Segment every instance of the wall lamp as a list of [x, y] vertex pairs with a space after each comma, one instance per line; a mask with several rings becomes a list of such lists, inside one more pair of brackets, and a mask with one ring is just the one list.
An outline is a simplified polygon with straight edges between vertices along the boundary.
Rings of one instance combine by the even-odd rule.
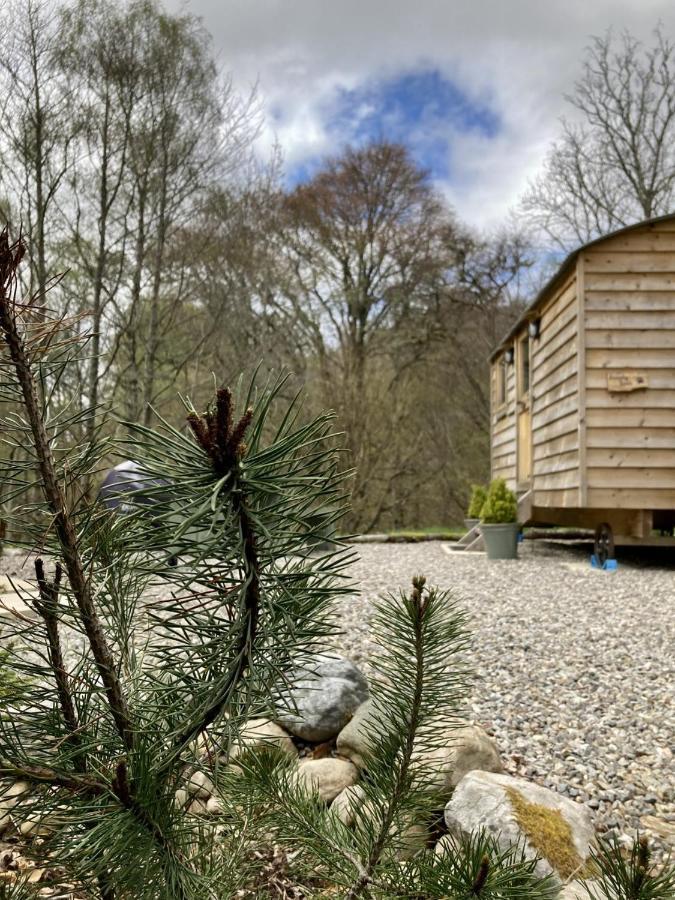
[[535, 319], [529, 321], [528, 328], [528, 333], [531, 338], [536, 339], [540, 336], [541, 319]]
[[507, 364], [512, 364], [514, 360], [514, 350], [512, 346], [506, 350], [504, 354], [504, 358]]

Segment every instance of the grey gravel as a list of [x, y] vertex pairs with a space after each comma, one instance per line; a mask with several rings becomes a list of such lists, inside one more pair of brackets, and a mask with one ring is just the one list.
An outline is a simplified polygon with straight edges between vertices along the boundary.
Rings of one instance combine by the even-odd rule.
[[652, 837], [659, 856], [675, 844], [675, 572], [675, 556], [634, 553], [630, 562], [621, 561], [615, 573], [591, 569], [588, 551], [539, 542], [522, 544], [518, 561], [488, 561], [483, 554], [459, 553], [440, 542], [420, 544], [364, 544], [357, 547], [358, 558], [351, 570], [360, 592], [340, 602], [341, 636], [335, 647], [367, 671], [376, 648], [370, 640], [369, 617], [372, 600], [382, 593], [408, 587], [413, 574], [424, 573], [429, 583], [451, 591], [468, 613], [474, 637], [473, 664], [476, 681], [467, 713], [497, 740], [507, 771], [547, 786], [590, 808], [598, 830], [633, 836], [638, 827]]

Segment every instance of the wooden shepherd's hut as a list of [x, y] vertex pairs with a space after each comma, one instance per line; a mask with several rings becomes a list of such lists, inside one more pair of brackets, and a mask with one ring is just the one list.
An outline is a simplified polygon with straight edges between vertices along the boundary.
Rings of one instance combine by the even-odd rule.
[[593, 241], [572, 252], [497, 347], [491, 358], [491, 477], [503, 476], [519, 497], [519, 519], [522, 523], [596, 528], [596, 550], [605, 556], [613, 554], [613, 544], [673, 542], [675, 522], [675, 214], [639, 223]]

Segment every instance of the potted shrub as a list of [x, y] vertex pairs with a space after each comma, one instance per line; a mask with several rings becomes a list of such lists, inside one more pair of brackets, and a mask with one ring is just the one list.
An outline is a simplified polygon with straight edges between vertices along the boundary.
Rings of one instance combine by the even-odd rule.
[[486, 499], [481, 511], [481, 533], [484, 537], [488, 559], [517, 559], [517, 543], [519, 528], [517, 521], [517, 500], [514, 492], [508, 488], [503, 478], [497, 478], [492, 481], [487, 492]]
[[486, 499], [487, 491], [485, 487], [474, 483], [471, 487], [471, 494], [466, 516], [464, 522], [467, 531], [471, 531], [480, 521], [481, 511]]

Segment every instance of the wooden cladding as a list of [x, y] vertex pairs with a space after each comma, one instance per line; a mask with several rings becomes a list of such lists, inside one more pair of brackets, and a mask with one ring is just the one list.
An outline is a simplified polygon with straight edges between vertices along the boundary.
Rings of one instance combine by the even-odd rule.
[[621, 510], [675, 510], [675, 215], [670, 221], [653, 223], [609, 238], [579, 252], [574, 270], [542, 296], [532, 313], [539, 321], [539, 337], [529, 338], [526, 319], [510, 344], [515, 350], [514, 364], [504, 367], [503, 355], [493, 363], [492, 476], [501, 475], [514, 487], [529, 472], [534, 508]]
[[586, 479], [589, 506], [608, 505], [623, 509], [675, 509], [675, 230], [660, 224], [616, 237], [582, 253], [586, 287], [584, 321], [587, 350], [584, 376], [586, 405]]
[[[514, 357], [513, 364], [505, 365], [503, 354], [495, 360], [493, 368], [492, 477], [503, 476], [512, 487], [548, 485], [558, 490], [574, 483], [578, 451], [576, 415], [577, 374], [574, 362], [576, 351], [576, 296], [573, 277], [564, 284], [539, 315], [539, 337], [531, 339], [526, 325], [513, 342]], [[556, 461], [556, 448], [565, 446], [565, 462]]]
[[542, 307], [539, 326], [539, 337], [530, 342], [530, 397], [532, 458], [531, 463], [531, 483], [538, 505], [554, 505], [561, 492], [577, 488], [579, 463], [578, 422], [578, 368], [577, 364], [578, 344], [576, 276], [572, 274]]
[[503, 353], [496, 361], [493, 367], [493, 394], [491, 440], [491, 478], [503, 477], [511, 487], [515, 487], [516, 467], [516, 446], [517, 440], [515, 416], [516, 392], [514, 364], [507, 364]]

